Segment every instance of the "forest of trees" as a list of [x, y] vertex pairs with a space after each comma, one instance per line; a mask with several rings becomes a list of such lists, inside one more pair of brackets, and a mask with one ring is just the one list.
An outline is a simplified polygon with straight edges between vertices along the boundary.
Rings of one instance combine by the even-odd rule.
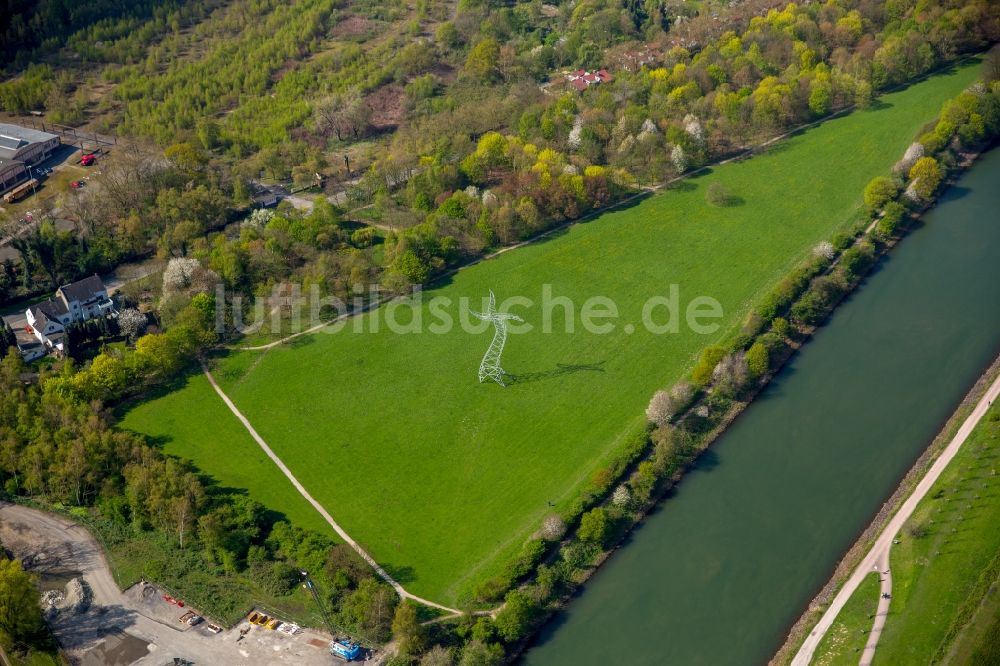
[[[135, 141], [116, 150], [92, 188], [67, 199], [64, 213], [83, 233], [60, 232], [46, 224], [19, 241], [23, 261], [0, 266], [0, 291], [21, 295], [149, 253], [196, 257], [218, 274], [233, 293], [260, 294], [285, 278], [319, 285], [323, 292], [343, 297], [360, 284], [380, 283], [389, 293], [402, 291], [490, 248], [513, 243], [621, 198], [640, 184], [661, 181], [848, 105], [870, 105], [874, 95], [998, 39], [997, 5], [986, 2], [883, 3], [841, 1], [770, 9], [773, 3], [751, 0], [723, 11], [718, 21], [700, 15], [663, 30], [664, 17], [675, 16], [668, 5], [592, 1], [547, 11], [536, 1], [507, 7], [464, 1], [451, 19], [438, 2], [421, 3], [412, 17], [401, 6], [360, 3], [349, 9], [321, 0], [296, 4], [242, 0], [213, 8], [207, 3], [184, 4], [172, 29], [163, 24], [142, 59], [92, 55], [111, 91], [81, 107], [81, 113], [160, 146]], [[250, 179], [265, 176], [309, 183], [321, 172], [335, 188], [345, 176], [337, 154], [353, 154], [355, 174], [339, 211], [320, 204], [311, 216], [286, 210], [266, 225], [245, 225], [238, 239], [213, 234], [250, 195]], [[69, 69], [57, 63], [32, 66], [0, 87], [0, 102], [32, 86], [53, 85], [61, 100], [72, 99]], [[579, 94], [561, 87], [560, 67], [607, 65], [615, 79]], [[655, 46], [658, 58], [635, 72], [612, 67], [616, 53], [643, 45]], [[359, 210], [382, 227], [358, 234], [351, 223]], [[343, 24], [368, 26], [362, 34], [331, 38]], [[389, 126], [380, 103], [400, 104]], [[115, 50], [118, 43], [110, 34], [101, 48]], [[150, 23], [172, 14], [163, 5]], [[190, 30], [181, 27], [195, 17], [203, 17]]]

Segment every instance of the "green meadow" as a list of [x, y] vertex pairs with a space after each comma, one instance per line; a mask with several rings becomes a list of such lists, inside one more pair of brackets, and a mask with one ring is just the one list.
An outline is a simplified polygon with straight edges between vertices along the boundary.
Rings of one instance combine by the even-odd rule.
[[[161, 444], [167, 453], [188, 460], [196, 461], [200, 471], [208, 474], [215, 490], [228, 489], [238, 492], [246, 492], [283, 518], [303, 528], [326, 532], [330, 529], [326, 522], [287, 480], [281, 472], [259, 447], [236, 417], [228, 411], [201, 372], [193, 372], [173, 385], [173, 391], [160, 398], [155, 398], [130, 413], [124, 427], [140, 429], [154, 443]], [[134, 420], [143, 416], [141, 427]], [[182, 401], [173, 396], [185, 396]]]
[[[315, 498], [413, 593], [450, 605], [468, 597], [477, 583], [497, 573], [550, 512], [569, 505], [629, 436], [644, 428], [644, 409], [654, 391], [682, 379], [703, 347], [734, 337], [749, 308], [821, 240], [827, 240], [859, 218], [863, 186], [875, 175], [887, 173], [923, 125], [977, 76], [978, 66], [966, 66], [880, 98], [874, 108], [832, 120], [782, 141], [765, 154], [719, 167], [680, 186], [465, 269], [422, 294], [422, 333], [397, 333], [388, 329], [385, 306], [343, 330], [308, 335], [267, 351], [233, 351], [215, 361], [214, 373], [226, 392]], [[131, 408], [122, 427], [159, 437], [168, 453], [186, 457], [223, 485], [245, 487], [263, 503], [307, 527], [323, 527], [261, 454], [202, 378], [192, 378], [185, 387]], [[457, 322], [461, 298], [478, 311], [491, 288], [500, 303], [513, 296], [534, 301], [508, 304], [533, 330], [510, 335], [502, 362], [511, 379], [507, 387], [477, 382], [477, 370], [492, 333], [467, 331]], [[650, 298], [668, 296], [676, 284], [681, 319], [677, 333], [655, 334], [642, 325], [643, 306]], [[605, 296], [618, 310], [610, 332], [599, 334], [582, 329], [580, 309], [593, 296]], [[683, 319], [684, 309], [697, 297], [716, 299], [723, 313], [710, 333], [694, 332]], [[542, 298], [543, 288], [572, 302], [574, 330], [567, 333], [565, 308], [553, 308], [551, 331], [545, 331]], [[719, 180], [738, 201], [722, 209], [705, 203], [705, 189]], [[442, 311], [457, 321], [446, 333], [427, 330]], [[396, 306], [393, 315], [404, 324], [414, 313]], [[663, 324], [667, 308], [657, 307], [652, 317]], [[431, 300], [451, 305], [432, 312]]]

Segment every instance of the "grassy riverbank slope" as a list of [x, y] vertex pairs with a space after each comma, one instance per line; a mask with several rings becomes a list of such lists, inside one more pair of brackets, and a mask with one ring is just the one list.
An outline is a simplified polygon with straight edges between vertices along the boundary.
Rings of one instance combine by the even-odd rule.
[[[364, 318], [383, 317], [379, 333], [314, 334], [265, 352], [235, 352], [217, 363], [217, 375], [225, 390], [311, 493], [412, 592], [443, 602], [454, 602], [498, 570], [540, 524], [545, 513], [568, 506], [630, 436], [643, 428], [643, 411], [653, 391], [682, 377], [701, 348], [734, 335], [747, 309], [815, 245], [848, 225], [861, 209], [860, 193], [870, 178], [887, 171], [927, 119], [976, 77], [977, 66], [966, 66], [881, 98], [873, 109], [833, 120], [783, 141], [766, 154], [718, 168], [675, 189], [569, 229], [562, 234], [461, 271], [447, 285], [428, 291], [425, 297], [469, 298], [476, 310], [489, 288], [502, 298], [526, 295], [536, 306], [512, 308], [536, 328], [530, 333], [510, 337], [503, 365], [516, 379], [508, 388], [476, 383], [475, 372], [490, 334], [469, 334], [456, 325], [447, 333], [394, 334], [386, 329], [383, 309]], [[208, 407], [210, 423], [230, 416], [220, 400], [210, 404], [194, 384], [138, 406], [125, 416], [124, 428], [164, 436], [166, 451], [192, 458], [205, 473], [222, 478], [234, 461], [199, 446], [183, 428], [163, 423], [167, 415], [184, 415]], [[679, 286], [681, 311], [697, 295], [719, 300], [725, 313], [715, 334], [699, 336], [682, 324], [677, 334], [654, 335], [641, 326], [640, 313], [647, 298], [667, 294], [671, 283]], [[592, 295], [608, 296], [621, 314], [609, 334], [566, 333], [557, 307], [552, 334], [541, 332], [540, 288], [546, 284], [579, 307]], [[717, 180], [739, 199], [739, 205], [719, 209], [705, 203], [706, 187]], [[250, 489], [264, 504], [271, 504], [268, 480]], [[424, 325], [433, 320], [424, 304]]]

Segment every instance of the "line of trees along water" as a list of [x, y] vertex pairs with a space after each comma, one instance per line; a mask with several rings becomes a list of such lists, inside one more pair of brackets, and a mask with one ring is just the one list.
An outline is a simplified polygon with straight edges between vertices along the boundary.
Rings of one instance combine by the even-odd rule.
[[734, 664], [763, 663], [769, 658], [812, 594], [825, 582], [835, 564], [981, 372], [1000, 350], [1000, 312], [990, 305], [1000, 301], [1000, 232], [991, 213], [1000, 203], [994, 184], [1000, 171], [1000, 151], [993, 150], [942, 196], [939, 206], [923, 217], [920, 227], [874, 269], [863, 288], [849, 299], [703, 458], [659, 513], [653, 515], [543, 634], [524, 660], [526, 664], [592, 664], [613, 662], [625, 653], [635, 663]]

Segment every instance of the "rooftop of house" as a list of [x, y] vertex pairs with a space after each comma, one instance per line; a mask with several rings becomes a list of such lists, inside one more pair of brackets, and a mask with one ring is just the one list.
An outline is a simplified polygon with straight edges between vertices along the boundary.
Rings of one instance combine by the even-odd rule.
[[66, 309], [62, 302], [50, 299], [29, 307], [33, 321], [33, 327], [39, 331], [44, 331], [50, 320], [53, 321], [61, 326], [63, 325], [58, 319], [58, 315], [66, 313]]
[[38, 303], [30, 307], [33, 316], [37, 321], [41, 315], [54, 320], [68, 311], [65, 304], [60, 300], [51, 298]]
[[67, 303], [75, 301], [85, 302], [93, 300], [100, 295], [106, 294], [106, 288], [101, 279], [96, 274], [72, 283], [59, 287], [57, 293], [61, 294]]
[[571, 83], [581, 79], [586, 85], [613, 80], [612, 77], [606, 69], [601, 69], [594, 71], [590, 71], [579, 69], [568, 74], [567, 78]]

